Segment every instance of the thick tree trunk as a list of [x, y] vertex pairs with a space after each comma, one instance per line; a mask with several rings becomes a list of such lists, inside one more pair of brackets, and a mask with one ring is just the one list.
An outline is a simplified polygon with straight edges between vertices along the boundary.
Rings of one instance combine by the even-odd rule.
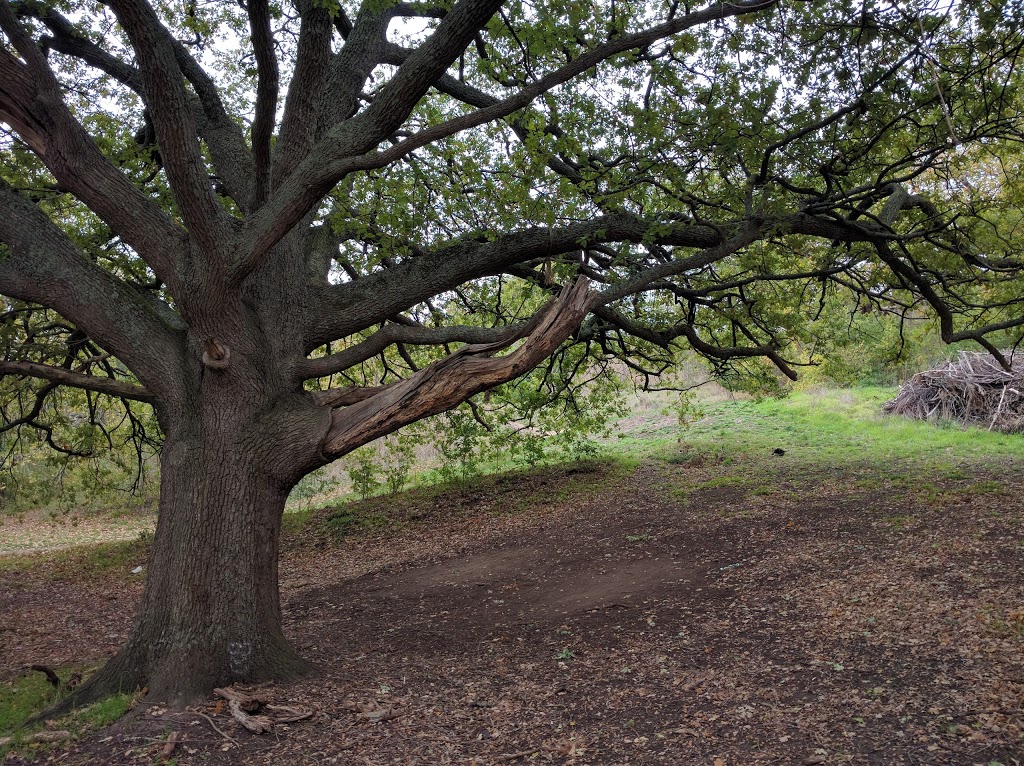
[[212, 688], [238, 681], [249, 682], [296, 677], [308, 667], [289, 646], [282, 633], [278, 583], [278, 549], [282, 512], [293, 478], [284, 478], [262, 458], [273, 435], [249, 433], [244, 440], [230, 438], [235, 429], [210, 422], [204, 430], [211, 437], [178, 437], [168, 441], [163, 449], [159, 519], [147, 573], [147, 582], [136, 624], [123, 649], [65, 706], [80, 705], [115, 691], [148, 688], [148, 697], [178, 707], [205, 697]]
[[[523, 374], [552, 353], [581, 322], [593, 300], [586, 280], [580, 280], [547, 305], [521, 332], [498, 342], [469, 346], [337, 414], [313, 396], [294, 389], [280, 356], [264, 352], [269, 345], [255, 322], [223, 343], [205, 336], [202, 368], [197, 363], [181, 377], [197, 384], [177, 397], [173, 413], [166, 403], [157, 409], [167, 435], [161, 459], [161, 498], [158, 524], [139, 618], [128, 641], [116, 657], [68, 700], [64, 707], [81, 704], [115, 691], [148, 687], [150, 698], [179, 707], [202, 698], [217, 685], [294, 677], [307, 666], [288, 646], [282, 634], [277, 569], [281, 520], [288, 492], [304, 474], [360, 445], [418, 419], [446, 410], [472, 395]], [[492, 356], [526, 334], [523, 344], [505, 357]]]

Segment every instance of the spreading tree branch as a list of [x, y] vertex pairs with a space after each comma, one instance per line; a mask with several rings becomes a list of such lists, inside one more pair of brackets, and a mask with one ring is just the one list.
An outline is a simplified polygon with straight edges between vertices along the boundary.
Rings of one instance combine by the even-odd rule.
[[73, 194], [104, 220], [145, 259], [160, 279], [170, 285], [177, 285], [174, 268], [175, 256], [182, 246], [186, 235], [152, 200], [135, 187], [125, 175], [107, 159], [67, 108], [55, 78], [45, 59], [29, 38], [6, 0], [0, 2], [0, 27], [27, 57], [24, 64], [6, 49], [0, 49], [0, 118], [12, 126], [52, 172], [63, 189]]
[[151, 392], [161, 392], [174, 383], [179, 369], [181, 346], [179, 331], [165, 321], [161, 310], [150, 303], [140, 291], [124, 283], [86, 258], [68, 238], [39, 208], [0, 180], [0, 240], [7, 245], [8, 253], [0, 259], [0, 294], [50, 307], [94, 338], [102, 338], [102, 345], [124, 362]]
[[496, 0], [462, 0], [443, 20], [428, 41], [408, 56], [396, 75], [380, 92], [370, 107], [330, 131], [260, 211], [248, 219], [239, 250], [243, 255], [237, 267], [237, 274], [249, 273], [266, 257], [272, 247], [327, 194], [336, 183], [350, 173], [384, 167], [408, 155], [412, 150], [471, 128], [499, 120], [529, 105], [534, 99], [612, 57], [647, 45], [690, 28], [725, 18], [757, 12], [772, 7], [778, 0], [752, 0], [731, 4], [718, 3], [641, 32], [612, 39], [495, 104], [419, 131], [381, 152], [370, 151], [399, 127], [420, 98], [439, 79], [501, 3]]
[[385, 60], [388, 47], [386, 36], [388, 26], [398, 10], [397, 6], [386, 8], [364, 2], [351, 28], [346, 32], [344, 46], [331, 63], [327, 89], [333, 96], [321, 104], [321, 133], [355, 114], [357, 110], [359, 96], [373, 69]]
[[150, 111], [168, 178], [179, 210], [188, 230], [190, 238], [198, 244], [212, 265], [222, 258], [227, 244], [226, 213], [216, 199], [201, 151], [184, 81], [184, 74], [178, 60], [173, 39], [158, 18], [153, 8], [144, 0], [110, 0], [109, 4], [127, 33], [139, 60]]
[[[226, 191], [243, 212], [248, 212], [253, 182], [253, 160], [239, 126], [228, 114], [216, 86], [202, 68], [178, 41], [172, 40], [175, 55], [187, 79], [191, 82], [196, 93], [188, 95], [193, 118], [200, 136], [208, 147], [213, 165]], [[51, 35], [40, 37], [39, 44], [43, 50], [53, 50], [78, 59], [111, 77], [140, 96], [146, 104], [149, 100], [141, 74], [137, 68], [123, 61], [79, 34], [72, 23], [52, 7], [32, 2], [14, 3], [17, 14], [39, 18]]]
[[257, 67], [257, 81], [255, 115], [252, 127], [253, 160], [254, 166], [254, 188], [251, 208], [256, 210], [265, 202], [270, 189], [271, 155], [271, 141], [275, 123], [279, 82], [278, 66], [271, 27], [268, 0], [248, 0], [247, 4], [252, 40]]
[[648, 220], [623, 212], [561, 227], [535, 227], [500, 235], [492, 241], [462, 241], [425, 252], [393, 267], [350, 282], [309, 288], [314, 309], [309, 315], [306, 352], [326, 343], [362, 330], [471, 279], [502, 273], [513, 265], [579, 251], [582, 245], [617, 242], [648, 243], [669, 247], [698, 248], [703, 252], [672, 260], [618, 282], [608, 295], [610, 301], [638, 291], [659, 279], [693, 269], [722, 258], [753, 241], [781, 232], [822, 238], [839, 242], [868, 242], [897, 238], [891, 231], [873, 221], [850, 221], [841, 218], [798, 213], [769, 220], [735, 220], [716, 223]]
[[439, 345], [455, 343], [485, 344], [500, 342], [510, 337], [519, 337], [525, 325], [513, 325], [495, 328], [485, 328], [469, 326], [425, 327], [387, 324], [362, 341], [339, 352], [325, 356], [308, 359], [300, 372], [303, 379], [317, 378], [339, 373], [374, 357], [393, 344], [402, 343], [413, 345]]
[[323, 87], [330, 63], [332, 26], [331, 15], [324, 4], [308, 0], [297, 3], [301, 13], [301, 23], [294, 72], [285, 104], [280, 135], [274, 163], [274, 187], [279, 187], [304, 157], [308, 156], [317, 136], [318, 118], [324, 93]]
[[143, 387], [111, 378], [79, 373], [61, 367], [25, 362], [0, 360], [0, 375], [14, 375], [44, 379], [51, 382], [104, 394], [115, 397], [150, 403], [155, 402], [155, 396]]
[[586, 279], [580, 279], [538, 313], [518, 334], [527, 337], [513, 353], [499, 357], [492, 356], [515, 342], [515, 336], [494, 343], [466, 346], [453, 354], [426, 367], [403, 381], [387, 386], [372, 396], [333, 413], [330, 428], [322, 446], [323, 455], [329, 459], [339, 457], [359, 446], [425, 417], [448, 410], [476, 394], [524, 374], [553, 353], [579, 326], [594, 301]]

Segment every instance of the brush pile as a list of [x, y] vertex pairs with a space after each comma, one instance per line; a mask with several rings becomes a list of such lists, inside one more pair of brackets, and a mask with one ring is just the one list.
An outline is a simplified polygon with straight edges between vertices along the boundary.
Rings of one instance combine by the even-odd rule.
[[1024, 363], [1016, 360], [1008, 372], [988, 353], [961, 352], [957, 358], [937, 368], [916, 374], [901, 387], [897, 396], [883, 405], [883, 412], [921, 420], [957, 422], [965, 426], [975, 426], [1006, 433], [1024, 433]]

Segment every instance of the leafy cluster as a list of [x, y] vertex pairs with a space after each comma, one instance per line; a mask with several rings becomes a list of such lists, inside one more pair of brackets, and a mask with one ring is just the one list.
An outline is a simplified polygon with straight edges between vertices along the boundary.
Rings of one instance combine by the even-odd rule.
[[[906, 341], [905, 322], [933, 320], [944, 342], [972, 341], [995, 351], [1020, 342], [1020, 97], [1021, 10], [1011, 3], [754, 3], [716, 10], [636, 0], [588, 3], [500, 3], [464, 46], [444, 52], [451, 60], [394, 119], [393, 131], [347, 170], [307, 183], [317, 189], [293, 235], [310, 269], [337, 297], [306, 308], [325, 319], [279, 340], [310, 360], [301, 384], [308, 391], [379, 389], [410, 378], [475, 339], [492, 339], [530, 321], [559, 289], [584, 276], [602, 293], [588, 319], [544, 369], [453, 410], [431, 429], [444, 460], [464, 472], [487, 457], [486, 443], [510, 444], [526, 463], [542, 459], [541, 434], [555, 434], [576, 452], [599, 427], [624, 376], [652, 387], [683, 353], [696, 353], [732, 388], [769, 391], [804, 366], [840, 382], [880, 373]], [[174, 47], [216, 204], [241, 229], [335, 125], [371, 114], [410, 60], [472, 3], [426, 5], [342, 2], [152, 5], [154, 18]], [[12, 477], [29, 432], [65, 456], [91, 457], [93, 468], [136, 477], [161, 440], [147, 401], [88, 391], [58, 392], [59, 382], [32, 363], [138, 387], [144, 379], [107, 339], [39, 299], [3, 298], [0, 341], [6, 376], [0, 384], [1, 447]], [[143, 80], [148, 65], [126, 19], [144, 4], [8, 3], [4, 50], [25, 59], [19, 28], [44, 52], [70, 113], [111, 165], [183, 230], [192, 226], [182, 179], [175, 180], [173, 148], [158, 141], [162, 105]], [[177, 332], [194, 319], [185, 283], [171, 284], [151, 256], [83, 194], [71, 189], [46, 155], [13, 121], [0, 138], [0, 178], [65, 233], [83, 257], [147, 298]], [[354, 90], [327, 78], [346, 108], [302, 92], [303, 40], [332, 39], [330, 55], [362, 62], [368, 77]], [[236, 146], [218, 143], [233, 129], [258, 173], [271, 171], [245, 194]], [[398, 297], [346, 318], [372, 291], [395, 287]], [[450, 267], [481, 253], [479, 267]], [[306, 299], [290, 287], [280, 304]], [[400, 449], [388, 475], [402, 476]], [[302, 138], [299, 117], [317, 126]], [[379, 48], [364, 50], [363, 29]], [[367, 491], [379, 480], [364, 469]]]

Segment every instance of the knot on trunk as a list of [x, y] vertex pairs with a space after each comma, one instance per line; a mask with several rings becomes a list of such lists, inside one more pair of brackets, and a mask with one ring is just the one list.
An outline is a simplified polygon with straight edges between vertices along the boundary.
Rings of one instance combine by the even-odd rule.
[[211, 337], [204, 341], [204, 348], [202, 358], [203, 364], [210, 369], [224, 369], [228, 367], [230, 360], [230, 350], [216, 339]]

